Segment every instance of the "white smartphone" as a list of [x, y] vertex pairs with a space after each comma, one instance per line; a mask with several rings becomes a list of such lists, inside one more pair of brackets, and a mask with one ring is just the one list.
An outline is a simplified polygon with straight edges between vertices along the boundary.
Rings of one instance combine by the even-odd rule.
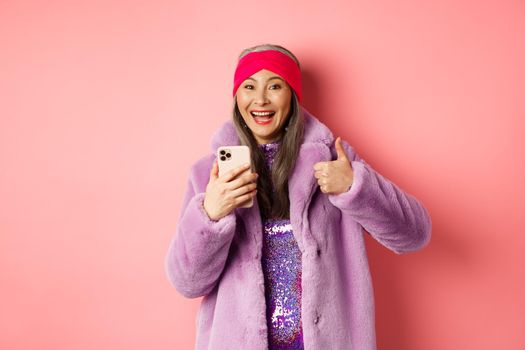
[[[252, 165], [251, 160], [249, 147], [245, 145], [241, 145], [237, 146], [222, 146], [217, 149], [217, 156], [219, 172], [219, 177], [231, 170], [238, 167], [244, 165], [242, 164], [250, 163], [250, 167], [238, 176], [251, 172]], [[253, 198], [239, 207], [247, 208], [253, 206]]]

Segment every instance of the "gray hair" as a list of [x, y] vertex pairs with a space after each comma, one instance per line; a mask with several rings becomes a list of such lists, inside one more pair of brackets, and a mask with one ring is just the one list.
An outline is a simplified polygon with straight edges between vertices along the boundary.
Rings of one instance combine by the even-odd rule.
[[248, 48], [244, 49], [240, 54], [238, 58], [239, 59], [251, 52], [259, 52], [263, 51], [272, 50], [278, 51], [285, 54], [289, 56], [296, 62], [300, 69], [300, 67], [301, 67], [298, 59], [297, 58], [292, 52], [285, 48], [279, 45], [271, 44], [260, 44], [262, 45], [258, 45]]

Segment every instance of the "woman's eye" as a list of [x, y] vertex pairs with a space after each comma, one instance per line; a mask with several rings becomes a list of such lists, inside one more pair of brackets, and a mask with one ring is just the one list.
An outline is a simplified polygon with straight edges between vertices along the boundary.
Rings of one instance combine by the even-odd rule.
[[248, 84], [244, 86], [246, 89], [253, 89], [253, 85], [249, 84]]
[[278, 84], [274, 84], [270, 86], [270, 89], [279, 89], [280, 87], [280, 85]]

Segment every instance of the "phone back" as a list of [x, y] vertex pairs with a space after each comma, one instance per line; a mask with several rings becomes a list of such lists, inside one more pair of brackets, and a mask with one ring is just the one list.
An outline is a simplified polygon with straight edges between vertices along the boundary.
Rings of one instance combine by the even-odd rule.
[[[244, 145], [238, 146], [225, 146], [219, 147], [217, 151], [217, 155], [219, 171], [219, 176], [221, 176], [229, 171], [242, 165], [247, 163], [251, 163], [251, 159], [250, 154], [249, 147]], [[246, 172], [250, 172], [249, 168]]]
[[[219, 172], [219, 177], [231, 170], [243, 165], [247, 163], [251, 164], [250, 168], [249, 168], [238, 176], [251, 172], [251, 166], [252, 168], [250, 153], [249, 147], [244, 145], [239, 145], [237, 146], [222, 146], [217, 149], [217, 156]], [[253, 199], [251, 199], [245, 203], [246, 204], [239, 206], [245, 208], [253, 206]]]

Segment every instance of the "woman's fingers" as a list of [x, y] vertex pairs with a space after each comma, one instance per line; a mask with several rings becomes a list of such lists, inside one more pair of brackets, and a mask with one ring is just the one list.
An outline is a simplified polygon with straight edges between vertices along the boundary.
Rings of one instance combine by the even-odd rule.
[[251, 191], [235, 198], [235, 205], [236, 207], [239, 206], [245, 202], [256, 196], [257, 190], [255, 189]]
[[229, 182], [243, 172], [249, 169], [251, 164], [247, 163], [243, 165], [233, 169], [229, 171], [223, 175], [218, 178], [224, 182]]
[[247, 173], [249, 174], [244, 174], [226, 184], [228, 189], [233, 190], [250, 183], [252, 183], [256, 181], [258, 176], [256, 173]]
[[218, 178], [218, 165], [217, 160], [215, 160], [212, 167], [210, 171], [210, 180], [214, 180]]
[[[210, 181], [208, 184], [204, 201], [204, 208], [209, 217], [215, 221], [227, 215], [235, 208], [254, 197], [256, 191], [255, 186], [257, 185], [253, 183], [252, 179], [256, 179], [255, 174], [250, 173], [239, 177], [239, 175], [246, 171], [249, 171], [250, 165], [249, 163], [231, 170], [221, 176], [217, 177], [217, 166], [215, 163], [210, 171]], [[234, 187], [232, 187], [232, 180], [235, 180]]]
[[314, 173], [314, 177], [318, 179], [323, 178], [321, 177], [325, 177], [328, 175], [325, 172], [321, 171], [315, 171]]
[[241, 186], [235, 189], [231, 190], [231, 194], [232, 198], [235, 198], [245, 194], [254, 190], [257, 188], [257, 184], [255, 183], [248, 183], [248, 184]]

